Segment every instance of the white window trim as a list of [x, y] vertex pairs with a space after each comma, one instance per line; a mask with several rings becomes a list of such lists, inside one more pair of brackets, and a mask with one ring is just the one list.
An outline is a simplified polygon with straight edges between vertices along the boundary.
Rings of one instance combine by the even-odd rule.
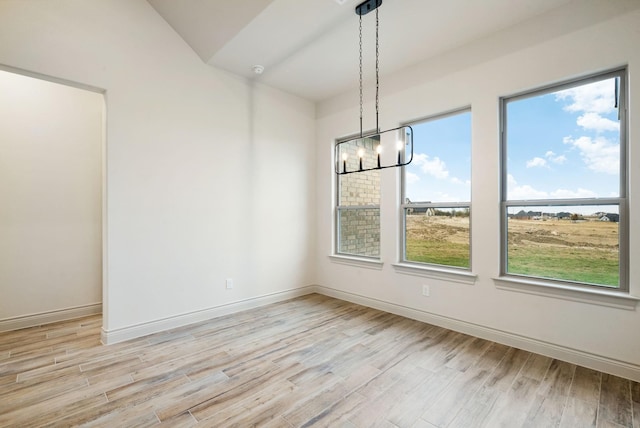
[[439, 266], [420, 263], [401, 262], [392, 264], [397, 273], [408, 275], [424, 277], [434, 279], [460, 283], [468, 285], [473, 285], [477, 279], [477, 275], [472, 273], [467, 269], [460, 268], [460, 269], [445, 267], [447, 266]]
[[382, 270], [384, 263], [380, 259], [347, 255], [338, 253], [339, 254], [333, 254], [328, 256], [332, 262], [352, 266], [378, 270]]
[[[627, 119], [628, 101], [626, 91], [628, 87], [628, 75], [627, 66], [561, 83], [545, 86], [519, 94], [500, 98], [500, 136], [501, 176], [502, 174], [500, 213], [501, 219], [500, 276], [493, 279], [498, 289], [552, 297], [624, 309], [634, 310], [637, 302], [640, 298], [630, 295], [628, 226], [629, 222], [628, 201], [628, 167], [627, 159], [629, 147], [627, 128]], [[619, 289], [609, 289], [597, 284], [579, 283], [573, 284], [562, 280], [520, 276], [506, 272], [507, 260], [507, 220], [506, 208], [510, 205], [529, 205], [534, 206], [547, 205], [548, 200], [515, 201], [507, 199], [506, 177], [508, 173], [506, 165], [505, 147], [506, 143], [506, 130], [505, 111], [506, 101], [527, 98], [536, 94], [560, 90], [564, 87], [573, 87], [577, 83], [587, 84], [591, 81], [598, 81], [615, 74], [621, 74], [619, 109], [625, 109], [621, 115], [621, 154], [621, 166], [624, 165], [620, 172], [620, 195], [616, 198], [603, 198], [552, 200], [554, 205], [597, 205], [611, 203], [618, 203], [621, 217], [619, 235], [621, 239], [619, 255], [620, 270]]]
[[561, 299], [571, 301], [579, 302], [628, 310], [635, 310], [640, 297], [632, 296], [626, 292], [606, 289], [599, 287], [593, 287], [587, 288], [583, 286], [552, 282], [530, 278], [520, 278], [513, 276], [499, 276], [501, 277], [492, 278], [497, 289], [513, 292], [517, 292]]
[[[400, 247], [399, 262], [392, 265], [400, 273], [422, 276], [437, 279], [442, 279], [469, 284], [475, 283], [476, 275], [472, 273], [472, 220], [470, 214], [469, 221], [469, 267], [467, 268], [443, 265], [437, 265], [432, 263], [412, 261], [406, 259], [406, 229], [405, 216], [407, 208], [426, 206], [435, 208], [439, 207], [448, 208], [464, 207], [472, 210], [471, 195], [469, 201], [459, 202], [444, 202], [416, 204], [406, 204], [406, 186], [405, 177], [406, 167], [403, 166], [400, 176], [400, 193], [401, 197], [400, 210]], [[401, 124], [401, 126], [410, 126], [433, 120], [443, 119], [452, 116], [468, 112], [472, 114], [472, 107], [469, 105], [464, 107], [455, 109]], [[472, 141], [470, 148], [472, 150]]]
[[[361, 267], [365, 267], [377, 269], [376, 265], [379, 264], [382, 270], [382, 263], [379, 256], [365, 256], [354, 254], [339, 252], [340, 238], [340, 223], [339, 218], [341, 209], [378, 209], [381, 215], [381, 204], [372, 205], [350, 206], [340, 205], [340, 176], [333, 171], [334, 178], [333, 185], [334, 189], [333, 194], [334, 201], [333, 228], [333, 241], [332, 249], [333, 253], [328, 256], [333, 262], [351, 265]], [[335, 147], [342, 142], [352, 140], [363, 134], [352, 134], [352, 135], [334, 140], [332, 148], [332, 166], [336, 163], [335, 154], [336, 152]], [[371, 130], [363, 135], [370, 135], [375, 133]], [[381, 241], [379, 243], [381, 252]]]

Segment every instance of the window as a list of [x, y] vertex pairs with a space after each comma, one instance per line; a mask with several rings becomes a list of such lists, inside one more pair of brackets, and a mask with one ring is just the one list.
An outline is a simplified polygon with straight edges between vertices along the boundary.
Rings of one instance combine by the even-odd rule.
[[403, 262], [422, 263], [457, 268], [470, 269], [470, 184], [471, 162], [471, 113], [469, 109], [440, 116], [411, 125], [413, 129], [414, 157], [412, 163], [403, 168]]
[[625, 116], [626, 112], [626, 70], [619, 70], [500, 100], [502, 115], [502, 274], [529, 277], [579, 285], [587, 285], [626, 290], [627, 251], [626, 148]]
[[[337, 175], [337, 198], [336, 221], [337, 228], [336, 253], [338, 254], [379, 258], [380, 254], [380, 170], [370, 170], [352, 174], [342, 175]], [[344, 143], [341, 148], [341, 154], [347, 158], [339, 160], [346, 165], [347, 170], [357, 170], [361, 159], [364, 168], [373, 168], [377, 165], [376, 148], [380, 142], [374, 138], [363, 138]]]

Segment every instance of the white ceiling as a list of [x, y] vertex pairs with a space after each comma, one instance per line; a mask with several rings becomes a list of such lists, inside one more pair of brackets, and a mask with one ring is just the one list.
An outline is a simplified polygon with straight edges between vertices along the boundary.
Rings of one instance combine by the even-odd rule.
[[[358, 18], [354, 10], [361, 0], [147, 0], [157, 11], [194, 50], [208, 64], [267, 84], [315, 101], [326, 99], [358, 85]], [[379, 9], [380, 33], [380, 76], [402, 69], [566, 4], [572, 0], [385, 0]], [[364, 80], [372, 79], [375, 69], [375, 12], [363, 17]], [[252, 69], [255, 64], [264, 65], [265, 71], [260, 75], [254, 74]]]

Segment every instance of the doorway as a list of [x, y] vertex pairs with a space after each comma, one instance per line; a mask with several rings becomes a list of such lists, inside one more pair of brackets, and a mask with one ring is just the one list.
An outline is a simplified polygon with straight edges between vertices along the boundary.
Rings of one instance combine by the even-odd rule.
[[103, 280], [103, 217], [105, 101], [103, 91], [84, 88], [69, 82], [2, 68], [0, 75], [0, 331], [33, 326], [102, 312]]

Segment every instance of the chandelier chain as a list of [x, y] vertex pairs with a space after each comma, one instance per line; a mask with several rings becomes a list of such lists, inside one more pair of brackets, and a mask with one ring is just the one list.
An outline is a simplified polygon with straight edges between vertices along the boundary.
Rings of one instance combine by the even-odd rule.
[[360, 14], [359, 21], [359, 85], [360, 107], [360, 136], [362, 139], [363, 129], [363, 66], [362, 43], [362, 17]]
[[378, 11], [377, 7], [375, 11], [376, 13], [376, 69], [375, 74], [376, 72], [376, 92], [375, 97], [376, 119], [376, 128], [377, 132], [380, 132], [379, 122], [378, 117], [379, 119], [379, 26]]

